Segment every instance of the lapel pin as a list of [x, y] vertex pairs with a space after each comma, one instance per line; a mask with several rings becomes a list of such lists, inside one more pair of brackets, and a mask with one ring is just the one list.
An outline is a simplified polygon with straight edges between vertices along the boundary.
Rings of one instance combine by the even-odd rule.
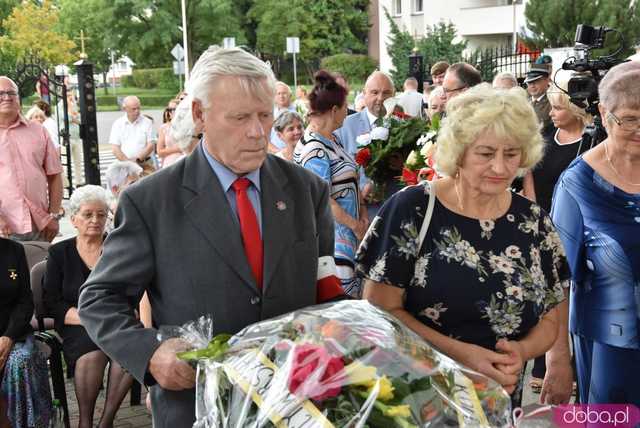
[[286, 205], [285, 202], [281, 201], [277, 201], [276, 204], [277, 209], [281, 211], [284, 211], [286, 209]]
[[9, 276], [11, 280], [16, 280], [18, 276], [14, 269], [10, 269], [9, 272]]

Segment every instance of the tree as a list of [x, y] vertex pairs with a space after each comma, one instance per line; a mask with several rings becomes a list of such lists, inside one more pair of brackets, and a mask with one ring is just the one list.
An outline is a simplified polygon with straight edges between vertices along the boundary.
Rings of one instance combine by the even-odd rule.
[[367, 10], [368, 0], [292, 0], [285, 2], [281, 0], [256, 0], [248, 13], [256, 29], [256, 49], [263, 55], [271, 59], [279, 60], [286, 50], [286, 37], [300, 37], [300, 53], [298, 57], [304, 62], [310, 76], [318, 64], [318, 60], [324, 57], [341, 53], [366, 53], [366, 46], [364, 42], [369, 28]]
[[47, 0], [43, 0], [41, 6], [27, 1], [15, 7], [3, 24], [6, 33], [0, 39], [0, 49], [12, 52], [18, 60], [33, 55], [52, 65], [66, 63], [74, 59], [73, 53], [75, 46], [74, 42], [61, 32], [59, 24], [59, 17], [58, 12], [51, 2]]
[[451, 63], [461, 61], [467, 45], [467, 41], [454, 42], [456, 35], [456, 27], [451, 23], [441, 22], [433, 26], [426, 26], [425, 36], [416, 40], [407, 32], [401, 30], [385, 8], [385, 13], [391, 28], [388, 49], [394, 68], [391, 72], [396, 87], [401, 87], [409, 72], [409, 58], [414, 48], [418, 48], [418, 53], [423, 56], [426, 65], [432, 64], [438, 61], [445, 60]]
[[[107, 25], [113, 34], [117, 34], [122, 53], [129, 55], [139, 68], [146, 68], [170, 66], [173, 59], [169, 52], [177, 42], [182, 44], [182, 24], [180, 0], [157, 0], [152, 2], [148, 0], [100, 0], [106, 5], [111, 5], [111, 15]], [[239, 5], [245, 6], [244, 1], [224, 0], [189, 0], [187, 4], [187, 20], [189, 61], [191, 65], [208, 46], [214, 44], [221, 44], [224, 37], [236, 37], [236, 44], [244, 44], [246, 40], [242, 26], [243, 19]]]
[[[70, 38], [77, 38], [82, 30], [86, 38], [85, 48], [88, 58], [94, 65], [95, 72], [103, 74], [104, 81], [111, 63], [111, 52], [117, 55], [118, 39], [109, 26], [110, 19], [112, 12], [111, 2], [106, 2], [102, 0], [85, 0], [81, 2], [74, 0], [57, 0], [56, 5], [60, 12], [60, 25], [63, 32]], [[108, 93], [107, 84], [103, 89]]]
[[20, 4], [20, 0], [0, 0], [0, 36], [3, 36], [5, 34], [5, 30], [3, 21], [8, 17], [15, 7]]
[[[528, 45], [542, 49], [549, 48], [573, 46], [577, 24], [586, 24], [594, 26], [605, 26], [619, 30], [623, 35], [625, 42], [625, 53], [630, 53], [634, 42], [640, 34], [640, 8], [636, 0], [573, 0], [560, 2], [556, 0], [531, 0], [526, 4], [525, 13], [527, 32], [519, 35]], [[610, 48], [618, 45], [618, 38], [614, 36], [608, 36], [606, 46]]]

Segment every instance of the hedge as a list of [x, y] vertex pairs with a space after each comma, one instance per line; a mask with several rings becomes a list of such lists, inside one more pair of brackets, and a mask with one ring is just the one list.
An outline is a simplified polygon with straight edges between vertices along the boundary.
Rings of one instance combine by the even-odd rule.
[[345, 76], [350, 82], [363, 82], [377, 67], [377, 63], [371, 58], [366, 55], [350, 54], [339, 54], [323, 58], [320, 65], [322, 69], [324, 69], [335, 72], [339, 72]]
[[[167, 105], [170, 100], [174, 97], [170, 95], [145, 95], [143, 96], [137, 96], [140, 100], [141, 105], [143, 109], [147, 107], [152, 106], [156, 107], [161, 106], [163, 107]], [[112, 95], [98, 96], [96, 101], [98, 105], [117, 105], [117, 97]], [[125, 96], [124, 94], [119, 97]]]
[[177, 76], [173, 74], [173, 68], [156, 68], [154, 69], [134, 69], [131, 76], [123, 76], [122, 83], [125, 86], [142, 88], [143, 89], [154, 89], [158, 88], [170, 90], [177, 92], [179, 89], [179, 80]]

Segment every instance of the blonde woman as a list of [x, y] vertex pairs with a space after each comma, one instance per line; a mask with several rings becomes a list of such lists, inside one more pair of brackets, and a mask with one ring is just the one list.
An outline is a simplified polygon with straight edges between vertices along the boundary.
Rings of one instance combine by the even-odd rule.
[[567, 73], [556, 78], [556, 84], [546, 93], [551, 106], [549, 115], [554, 125], [543, 136], [545, 143], [545, 149], [542, 161], [525, 177], [524, 186], [524, 195], [537, 203], [549, 213], [551, 209], [551, 201], [555, 185], [560, 175], [572, 161], [584, 152], [591, 148], [589, 141], [583, 140], [582, 136], [585, 126], [591, 123], [593, 119], [585, 110], [572, 103], [567, 92], [567, 84], [571, 74]]
[[[563, 289], [568, 286], [569, 271], [559, 238], [549, 217], [539, 206], [509, 190], [516, 175], [533, 167], [541, 157], [543, 144], [535, 114], [522, 89], [496, 90], [485, 84], [473, 88], [448, 101], [436, 151], [437, 168], [444, 177], [428, 185], [411, 186], [391, 197], [373, 220], [356, 257], [357, 271], [365, 278], [364, 297], [397, 317], [425, 339], [457, 361], [497, 381], [511, 394], [513, 405], [520, 405], [523, 368], [526, 361], [546, 352], [556, 339], [558, 313], [567, 310]], [[433, 211], [427, 232], [421, 246], [418, 239], [430, 196], [435, 198]]]

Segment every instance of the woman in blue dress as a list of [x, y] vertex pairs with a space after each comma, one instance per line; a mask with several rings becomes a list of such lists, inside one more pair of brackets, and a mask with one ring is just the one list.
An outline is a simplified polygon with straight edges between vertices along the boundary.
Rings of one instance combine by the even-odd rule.
[[564, 245], [572, 274], [572, 283], [570, 297], [570, 329], [573, 340], [580, 398], [583, 403], [632, 403], [640, 407], [640, 384], [637, 373], [640, 368], [640, 84], [640, 63], [628, 62], [612, 68], [599, 85], [600, 110], [608, 135], [606, 140], [574, 161], [560, 178], [554, 194], [552, 216]]
[[298, 143], [294, 152], [294, 162], [312, 171], [328, 182], [331, 187], [331, 208], [335, 221], [335, 251], [334, 255], [337, 273], [345, 292], [355, 297], [360, 296], [360, 283], [357, 279], [354, 270], [354, 262], [357, 246], [367, 229], [368, 221], [366, 210], [361, 208], [357, 166], [353, 158], [345, 149], [334, 133], [335, 130], [341, 127], [347, 112], [347, 90], [338, 84], [332, 75], [322, 70], [315, 74], [315, 85], [309, 95], [309, 124], [302, 140]]

